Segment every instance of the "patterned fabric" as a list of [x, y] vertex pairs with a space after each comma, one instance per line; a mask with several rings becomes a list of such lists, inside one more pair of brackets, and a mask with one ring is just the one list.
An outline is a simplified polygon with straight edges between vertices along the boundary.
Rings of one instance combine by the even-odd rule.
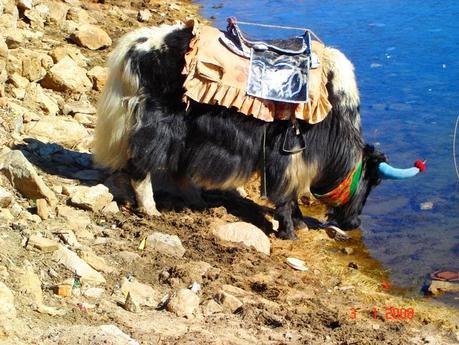
[[[191, 99], [199, 103], [216, 104], [229, 108], [233, 107], [245, 115], [252, 116], [265, 121], [271, 122], [276, 119], [289, 120], [295, 117], [311, 124], [319, 123], [327, 116], [331, 109], [331, 105], [328, 99], [328, 92], [326, 88], [327, 79], [321, 66], [310, 71], [308, 76], [309, 98], [307, 103], [295, 104], [271, 101], [247, 95], [247, 85], [250, 60], [241, 56], [236, 55], [220, 42], [219, 38], [223, 36], [222, 32], [212, 26], [200, 25], [194, 19], [186, 25], [192, 28], [194, 36], [190, 42], [188, 51], [185, 55], [185, 64], [182, 74], [186, 75], [184, 100], [188, 105]], [[313, 40], [312, 45], [312, 50], [321, 61], [324, 47], [320, 42]]]
[[324, 203], [333, 207], [337, 207], [341, 206], [345, 204], [351, 199], [355, 192], [358, 186], [361, 177], [362, 171], [362, 161], [360, 161], [347, 177], [335, 188], [331, 191], [327, 193], [322, 195], [318, 194], [314, 194], [315, 197]]

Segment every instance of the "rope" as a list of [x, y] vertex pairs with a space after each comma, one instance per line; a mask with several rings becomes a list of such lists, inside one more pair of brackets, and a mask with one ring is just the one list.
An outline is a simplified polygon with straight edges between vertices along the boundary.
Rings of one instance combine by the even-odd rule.
[[262, 148], [262, 184], [261, 189], [262, 187], [261, 194], [261, 199], [267, 199], [267, 193], [266, 172], [266, 124], [263, 129]]
[[457, 132], [459, 124], [459, 115], [458, 115], [456, 120], [454, 132], [453, 137], [453, 159], [455, 167], [456, 174], [458, 179], [459, 179], [459, 169], [456, 158], [456, 140]]
[[287, 30], [292, 30], [307, 31], [311, 33], [320, 43], [323, 43], [319, 38], [312, 30], [305, 28], [301, 27], [283, 26], [277, 25], [265, 24], [250, 22], [241, 21], [237, 20], [236, 23], [239, 24], [251, 26], [263, 27], [268, 28], [273, 28]]

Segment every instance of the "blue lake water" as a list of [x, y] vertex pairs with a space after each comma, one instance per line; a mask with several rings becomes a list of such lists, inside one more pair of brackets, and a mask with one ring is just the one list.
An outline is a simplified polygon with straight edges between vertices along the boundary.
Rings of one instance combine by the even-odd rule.
[[[392, 282], [402, 287], [419, 288], [428, 273], [438, 269], [459, 271], [459, 186], [453, 165], [452, 146], [454, 124], [459, 111], [459, 1], [444, 1], [422, 0], [403, 1], [389, 0], [376, 2], [365, 0], [334, 1], [330, 0], [311, 1], [285, 0], [224, 1], [202, 0], [204, 17], [213, 18], [216, 26], [224, 30], [227, 16], [236, 16], [239, 20], [272, 24], [307, 27], [314, 31], [327, 45], [335, 47], [345, 53], [355, 66], [361, 97], [361, 113], [366, 142], [375, 144], [388, 155], [392, 164], [401, 167], [410, 167], [416, 158], [427, 159], [428, 172], [408, 181], [384, 181], [370, 196], [362, 216], [364, 241], [373, 257], [381, 262], [391, 273]], [[257, 37], [271, 38], [276, 36], [271, 30], [244, 26], [244, 30]], [[427, 202], [433, 203], [432, 209], [422, 210], [420, 205]]]

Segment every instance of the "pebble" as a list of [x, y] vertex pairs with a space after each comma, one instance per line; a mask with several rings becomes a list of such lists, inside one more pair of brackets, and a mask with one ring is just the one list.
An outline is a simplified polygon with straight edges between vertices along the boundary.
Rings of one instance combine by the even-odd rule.
[[214, 298], [222, 307], [232, 313], [233, 313], [243, 305], [243, 303], [236, 297], [229, 293], [223, 291], [218, 293], [217, 293]]
[[167, 304], [167, 310], [176, 314], [177, 316], [182, 317], [191, 318], [198, 308], [199, 306], [200, 299], [195, 293], [188, 289], [180, 289], [173, 294]]
[[136, 299], [132, 296], [130, 292], [128, 292], [125, 302], [123, 306], [125, 310], [135, 313], [137, 313], [141, 311], [141, 309], [140, 305]]
[[44, 199], [41, 198], [36, 200], [37, 211], [37, 215], [43, 220], [44, 220], [48, 219], [49, 215], [49, 210], [47, 201]]
[[30, 236], [27, 242], [27, 247], [35, 248], [41, 250], [39, 251], [48, 252], [53, 252], [57, 250], [59, 245], [57, 241], [41, 237], [42, 236], [35, 235], [31, 235], [33, 236]]
[[179, 258], [183, 256], [186, 250], [183, 246], [179, 237], [175, 235], [171, 235], [159, 232], [155, 232], [147, 237], [147, 247], [162, 254], [170, 256]]

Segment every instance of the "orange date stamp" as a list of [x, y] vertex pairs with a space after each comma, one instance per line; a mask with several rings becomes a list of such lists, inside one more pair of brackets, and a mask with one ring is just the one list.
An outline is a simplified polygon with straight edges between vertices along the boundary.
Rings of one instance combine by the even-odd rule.
[[[391, 321], [408, 321], [413, 319], [415, 314], [414, 308], [410, 307], [405, 308], [404, 306], [400, 308], [391, 306], [386, 306], [384, 310], [384, 314], [382, 316], [384, 320]], [[357, 308], [351, 308], [350, 314], [350, 318], [354, 320], [357, 319], [358, 313]], [[373, 308], [370, 312], [374, 319], [378, 319], [379, 315], [379, 310], [377, 307], [373, 307]]]

